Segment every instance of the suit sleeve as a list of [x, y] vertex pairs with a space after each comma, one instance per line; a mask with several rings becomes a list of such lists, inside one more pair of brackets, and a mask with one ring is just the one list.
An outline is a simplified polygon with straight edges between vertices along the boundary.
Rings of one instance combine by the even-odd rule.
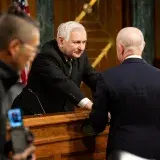
[[91, 90], [95, 92], [98, 79], [99, 79], [99, 75], [90, 64], [87, 56], [86, 53], [84, 53], [85, 65], [84, 71], [83, 78], [84, 83], [91, 88]]
[[0, 82], [0, 160], [4, 158], [5, 158], [3, 152], [4, 154], [4, 147], [6, 135], [6, 109], [4, 99], [5, 99], [5, 95], [4, 88], [1, 81]]
[[96, 133], [98, 133], [102, 132], [105, 128], [108, 122], [108, 118], [109, 102], [109, 92], [103, 79], [104, 78], [101, 78], [98, 83], [96, 89], [96, 96], [94, 102], [93, 108], [91, 114], [90, 112], [89, 120], [93, 129]]
[[0, 153], [0, 160], [8, 160], [8, 158], [4, 156], [4, 155]]
[[70, 101], [75, 105], [76, 105], [85, 97], [80, 90], [80, 88], [71, 80], [66, 76], [53, 59], [51, 60], [47, 57], [40, 57], [36, 60], [35, 64], [33, 64], [31, 73], [33, 76], [37, 76], [36, 79], [38, 79], [43, 83], [47, 86], [51, 87], [53, 90], [53, 92], [56, 92], [56, 90], [60, 91], [64, 95], [66, 96], [69, 101]]

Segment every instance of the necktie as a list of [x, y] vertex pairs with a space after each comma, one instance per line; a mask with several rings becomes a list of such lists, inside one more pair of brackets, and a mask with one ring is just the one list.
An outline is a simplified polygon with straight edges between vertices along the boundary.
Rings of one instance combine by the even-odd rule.
[[69, 72], [68, 76], [70, 77], [72, 72], [72, 60], [69, 60], [68, 63], [69, 68]]

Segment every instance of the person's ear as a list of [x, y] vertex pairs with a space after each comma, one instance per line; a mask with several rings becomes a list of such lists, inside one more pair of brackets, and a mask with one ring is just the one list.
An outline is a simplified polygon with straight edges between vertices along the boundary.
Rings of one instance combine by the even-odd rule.
[[62, 49], [64, 42], [64, 38], [62, 37], [58, 37], [57, 40], [59, 47], [61, 47]]
[[124, 47], [120, 44], [118, 44], [117, 49], [119, 54], [123, 56], [124, 51]]
[[21, 42], [17, 39], [12, 40], [9, 44], [8, 49], [9, 49], [9, 53], [12, 57], [13, 56], [17, 53], [18, 53], [21, 47]]
[[143, 50], [145, 47], [145, 40], [143, 43]]

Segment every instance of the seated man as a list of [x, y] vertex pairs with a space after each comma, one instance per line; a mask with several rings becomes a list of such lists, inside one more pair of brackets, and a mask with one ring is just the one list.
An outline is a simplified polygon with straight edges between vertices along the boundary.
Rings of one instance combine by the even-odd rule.
[[28, 84], [21, 94], [18, 96], [14, 102], [13, 107], [20, 106], [26, 115], [30, 114], [51, 113], [60, 112], [73, 111], [75, 106], [83, 107], [91, 109], [92, 103], [81, 91], [79, 86], [83, 80], [92, 90], [94, 93], [98, 79], [98, 75], [93, 69], [89, 63], [85, 48], [87, 40], [87, 36], [85, 28], [80, 24], [74, 21], [68, 21], [70, 22], [62, 23], [58, 28], [57, 39], [45, 43], [42, 48], [40, 53], [33, 62], [28, 80]]

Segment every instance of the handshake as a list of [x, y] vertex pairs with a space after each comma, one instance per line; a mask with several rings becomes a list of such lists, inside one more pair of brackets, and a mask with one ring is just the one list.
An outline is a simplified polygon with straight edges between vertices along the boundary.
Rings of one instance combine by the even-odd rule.
[[[92, 110], [93, 102], [88, 99], [89, 100], [88, 103], [83, 107], [89, 110]], [[109, 123], [111, 119], [111, 115], [109, 111], [108, 113], [108, 121]]]

